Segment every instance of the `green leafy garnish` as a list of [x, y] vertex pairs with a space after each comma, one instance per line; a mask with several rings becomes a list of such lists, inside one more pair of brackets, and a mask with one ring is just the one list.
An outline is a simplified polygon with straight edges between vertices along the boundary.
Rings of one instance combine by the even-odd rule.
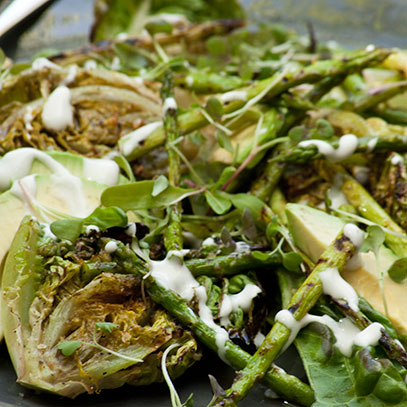
[[65, 356], [71, 356], [79, 347], [82, 343], [82, 341], [80, 340], [74, 340], [72, 341], [64, 341], [59, 343], [58, 345], [58, 349], [61, 350], [62, 354]]
[[169, 185], [169, 183], [167, 177], [163, 175], [161, 175], [155, 180], [152, 193], [153, 198], [157, 196], [166, 189]]
[[75, 242], [82, 232], [84, 224], [83, 220], [77, 219], [62, 219], [54, 222], [49, 226], [53, 234], [62, 240], [67, 240], [71, 242]]
[[113, 329], [118, 327], [118, 325], [110, 322], [98, 322], [94, 325], [96, 325], [96, 327], [106, 333], [110, 333], [114, 330]]

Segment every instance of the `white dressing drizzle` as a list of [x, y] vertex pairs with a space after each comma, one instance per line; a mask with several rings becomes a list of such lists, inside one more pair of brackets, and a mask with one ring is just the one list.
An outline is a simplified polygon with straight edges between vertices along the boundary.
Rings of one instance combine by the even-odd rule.
[[367, 152], [371, 152], [375, 149], [378, 139], [378, 137], [376, 137], [372, 139], [367, 143]]
[[94, 181], [111, 186], [116, 185], [118, 182], [120, 169], [118, 165], [115, 161], [106, 159], [96, 159], [84, 158], [83, 165], [83, 178]]
[[240, 306], [244, 312], [248, 312], [252, 303], [253, 299], [262, 291], [257, 285], [253, 284], [247, 284], [243, 289], [243, 290], [238, 293], [230, 295], [224, 295], [222, 299], [221, 307], [219, 313], [222, 325], [227, 326], [229, 322], [229, 315], [237, 310]]
[[24, 116], [24, 120], [25, 128], [27, 131], [32, 131], [33, 129], [33, 127], [31, 123], [33, 119], [32, 111], [32, 107], [31, 106], [27, 106]]
[[118, 247], [117, 243], [116, 242], [111, 240], [106, 244], [104, 248], [106, 252], [110, 254], [116, 251]]
[[382, 329], [385, 329], [381, 324], [377, 322], [373, 322], [361, 332], [357, 334], [354, 340], [355, 345], [362, 347], [373, 346], [377, 345], [382, 335]]
[[62, 85], [57, 87], [48, 97], [43, 107], [42, 115], [41, 115], [44, 126], [49, 130], [60, 131], [69, 126], [73, 126], [73, 109], [70, 102], [71, 98], [71, 93], [68, 87]]
[[56, 240], [57, 238], [53, 232], [52, 232], [50, 228], [50, 224], [46, 223], [40, 223], [41, 228], [44, 234], [45, 239], [46, 238], [49, 238], [53, 240]]
[[299, 143], [298, 146], [301, 147], [316, 146], [319, 153], [323, 155], [328, 159], [333, 162], [338, 162], [343, 160], [347, 158], [354, 153], [358, 145], [358, 139], [355, 135], [351, 134], [347, 134], [342, 136], [339, 140], [337, 149], [335, 149], [328, 143], [322, 140], [306, 140]]
[[125, 230], [126, 235], [130, 236], [131, 237], [135, 237], [136, 235], [136, 224], [133, 222], [132, 222], [128, 224]]
[[88, 225], [85, 230], [85, 234], [89, 235], [92, 231], [99, 232], [100, 230], [100, 228], [98, 226], [94, 225]]
[[246, 101], [247, 99], [247, 92], [242, 90], [241, 91], [237, 90], [235, 91], [230, 91], [225, 93], [220, 96], [220, 100], [225, 104], [229, 103], [232, 101], [239, 100]]
[[75, 80], [78, 70], [78, 66], [76, 65], [70, 65], [68, 69], [68, 74], [64, 81], [63, 80], [63, 84], [67, 85], [71, 83]]
[[402, 157], [398, 154], [394, 154], [392, 158], [391, 157], [391, 161], [392, 165], [398, 165], [402, 163], [403, 161]]
[[336, 321], [327, 315], [318, 316], [307, 314], [299, 321], [294, 318], [292, 313], [288, 310], [280, 310], [274, 319], [286, 326], [291, 332], [290, 336], [282, 351], [286, 350], [293, 341], [300, 330], [311, 322], [319, 322], [329, 327], [335, 335], [336, 340], [335, 345], [344, 356], [351, 356], [353, 346], [356, 335], [362, 332], [350, 320], [346, 318]]
[[246, 242], [242, 241], [237, 241], [236, 244], [235, 252], [241, 253], [242, 252], [248, 252], [250, 251], [250, 247]]
[[165, 116], [168, 112], [173, 113], [175, 113], [177, 110], [177, 105], [176, 101], [173, 97], [169, 97], [164, 100], [163, 109], [162, 107], [163, 112], [163, 116]]
[[162, 125], [162, 121], [156, 121], [158, 122], [153, 122], [139, 128], [134, 131], [129, 133], [122, 138], [120, 144], [120, 150], [126, 157], [143, 141], [147, 138], [158, 128]]
[[60, 66], [52, 62], [46, 58], [44, 57], [39, 57], [41, 58], [36, 58], [32, 63], [32, 69], [36, 70], [40, 70], [44, 68], [52, 68], [60, 70], [62, 69]]
[[191, 87], [194, 83], [194, 79], [193, 76], [189, 75], [185, 78], [185, 81], [187, 85], [187, 86]]
[[95, 70], [97, 67], [97, 62], [95, 60], [89, 59], [91, 60], [87, 60], [84, 64], [84, 68], [88, 70]]
[[[223, 328], [215, 323], [213, 317], [212, 312], [206, 304], [207, 300], [206, 288], [198, 283], [184, 263], [183, 260], [184, 254], [189, 250], [183, 250], [179, 251], [169, 251], [165, 259], [161, 261], [150, 261], [150, 271], [151, 275], [156, 281], [160, 285], [175, 292], [187, 301], [191, 301], [194, 296], [198, 299], [199, 307], [199, 317], [210, 327], [216, 332], [216, 343], [219, 356], [222, 360], [226, 361], [225, 354], [226, 350], [225, 346], [226, 342], [229, 338], [228, 332]], [[241, 306], [243, 310], [248, 310], [254, 297], [261, 291], [259, 287], [249, 283], [240, 293], [232, 295], [224, 295], [220, 312], [223, 318], [227, 318], [231, 312]]]
[[328, 268], [320, 273], [320, 279], [322, 283], [323, 289], [323, 293], [332, 297], [336, 299], [342, 299], [346, 301], [352, 310], [356, 312], [359, 310], [358, 303], [358, 296], [356, 292], [351, 285], [342, 278], [337, 268]]
[[202, 247], [214, 246], [216, 245], [215, 240], [211, 237], [209, 237], [205, 239], [202, 243]]
[[366, 184], [369, 178], [369, 175], [370, 171], [368, 167], [362, 166], [355, 166], [354, 169], [354, 175], [357, 181], [363, 185]]
[[349, 223], [344, 226], [344, 228], [343, 232], [346, 237], [349, 238], [356, 248], [359, 248], [362, 244], [364, 240], [364, 232], [361, 230], [355, 225], [351, 223]]
[[253, 342], [256, 347], [256, 348], [260, 347], [260, 346], [264, 340], [266, 336], [259, 331], [254, 338]]

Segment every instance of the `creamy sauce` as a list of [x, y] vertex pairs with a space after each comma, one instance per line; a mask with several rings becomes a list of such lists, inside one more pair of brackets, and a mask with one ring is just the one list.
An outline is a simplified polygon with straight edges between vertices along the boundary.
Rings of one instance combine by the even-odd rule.
[[244, 252], [250, 252], [250, 247], [246, 242], [242, 241], [237, 241], [236, 244], [235, 252], [241, 253]]
[[349, 223], [344, 226], [344, 228], [343, 232], [346, 237], [349, 238], [356, 248], [359, 248], [362, 244], [364, 240], [364, 232], [361, 230], [355, 225], [351, 223]]
[[342, 161], [347, 158], [354, 153], [358, 145], [358, 140], [356, 136], [352, 134], [347, 134], [342, 136], [339, 140], [337, 149], [335, 149], [328, 143], [322, 140], [306, 140], [299, 143], [298, 146], [305, 148], [309, 146], [313, 146], [317, 147], [319, 153], [325, 156], [329, 160], [333, 162], [337, 162]]
[[111, 186], [118, 184], [120, 168], [117, 163], [111, 160], [103, 159], [96, 159], [84, 158], [83, 165], [83, 178], [94, 181]]
[[33, 119], [32, 108], [31, 106], [27, 106], [24, 116], [24, 120], [25, 128], [27, 131], [31, 131], [33, 130], [32, 121]]
[[49, 238], [53, 240], [56, 240], [57, 238], [53, 232], [52, 232], [50, 228], [50, 224], [44, 223], [40, 223], [41, 228], [44, 234], [45, 239], [46, 238]]
[[260, 347], [260, 346], [264, 340], [266, 336], [259, 331], [254, 338], [253, 342], [256, 347], [256, 348]]
[[121, 69], [121, 65], [120, 60], [117, 56], [115, 56], [112, 61], [111, 64], [110, 68], [113, 70], [119, 70]]
[[70, 102], [71, 98], [71, 91], [65, 86], [59, 86], [48, 97], [43, 107], [42, 115], [41, 115], [44, 126], [49, 130], [60, 131], [69, 126], [73, 126], [73, 109]]
[[335, 209], [339, 209], [342, 205], [344, 205], [348, 204], [348, 201], [345, 195], [341, 190], [340, 187], [339, 187], [334, 184], [329, 190], [328, 196], [331, 201], [331, 208]]
[[215, 240], [211, 237], [209, 237], [205, 239], [202, 243], [202, 247], [216, 246]]
[[37, 70], [41, 70], [45, 68], [51, 68], [55, 69], [60, 70], [63, 69], [58, 65], [52, 62], [46, 58], [45, 57], [41, 57], [36, 59], [32, 62], [32, 69]]
[[185, 78], [185, 81], [188, 87], [189, 87], [193, 86], [194, 82], [194, 80], [193, 76], [189, 75]]
[[97, 62], [94, 60], [87, 60], [84, 64], [84, 68], [88, 70], [93, 70], [97, 69]]
[[372, 139], [367, 143], [367, 152], [371, 152], [375, 149], [378, 139], [378, 137], [376, 137]]
[[176, 113], [177, 109], [177, 104], [174, 98], [172, 97], [168, 97], [170, 98], [166, 98], [163, 105], [163, 116], [164, 116], [168, 113], [172, 114]]
[[78, 66], [76, 65], [70, 65], [68, 69], [68, 74], [67, 76], [63, 82], [63, 84], [67, 85], [73, 82], [76, 78], [76, 77], [78, 70]]
[[393, 157], [391, 159], [391, 164], [396, 166], [397, 165], [402, 164], [403, 162], [403, 161], [402, 157], [398, 154], [396, 154], [394, 153]]
[[225, 93], [220, 96], [220, 100], [225, 104], [229, 103], [232, 101], [238, 100], [245, 101], [247, 100], [247, 92], [242, 90], [241, 91], [237, 90], [236, 91], [232, 91], [228, 92]]
[[288, 340], [283, 349], [284, 352], [294, 340], [300, 330], [304, 327], [313, 322], [319, 322], [329, 327], [335, 335], [336, 340], [335, 345], [341, 353], [348, 357], [351, 356], [353, 346], [356, 335], [360, 333], [360, 331], [350, 320], [346, 318], [336, 321], [327, 315], [318, 316], [307, 314], [299, 321], [296, 320], [291, 312], [287, 310], [282, 310], [277, 313], [275, 320], [286, 326], [291, 332]]
[[332, 297], [336, 299], [342, 299], [346, 301], [352, 310], [356, 312], [359, 311], [358, 302], [358, 296], [356, 292], [351, 285], [342, 278], [337, 268], [329, 268], [320, 273], [320, 279], [322, 283], [323, 287], [323, 293]]
[[135, 237], [136, 235], [136, 224], [133, 222], [128, 224], [125, 230], [126, 235], [127, 235], [131, 237]]
[[116, 242], [112, 240], [106, 244], [104, 248], [106, 252], [110, 254], [115, 252], [118, 248], [118, 246]]
[[377, 322], [373, 322], [366, 328], [361, 332], [357, 334], [354, 340], [355, 345], [362, 347], [373, 346], [377, 346], [382, 335], [383, 326]]
[[357, 181], [363, 185], [367, 183], [369, 178], [369, 175], [370, 171], [368, 167], [362, 166], [355, 166], [354, 169], [354, 175]]
[[98, 226], [94, 225], [88, 225], [85, 230], [85, 234], [89, 235], [92, 231], [99, 232], [100, 230], [100, 228]]
[[137, 129], [133, 132], [129, 133], [122, 138], [120, 144], [120, 151], [127, 157], [134, 149], [140, 145], [140, 143], [150, 136], [156, 129], [162, 126], [161, 120], [156, 122], [150, 123]]

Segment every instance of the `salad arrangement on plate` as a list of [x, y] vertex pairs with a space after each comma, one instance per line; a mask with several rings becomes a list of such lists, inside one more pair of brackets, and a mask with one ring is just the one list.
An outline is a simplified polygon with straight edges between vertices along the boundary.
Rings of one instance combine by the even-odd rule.
[[[95, 4], [94, 43], [80, 50], [38, 56], [29, 64], [13, 65], [5, 58], [1, 69], [0, 110], [0, 216], [3, 225], [1, 299], [1, 329], [20, 384], [71, 398], [127, 384], [144, 385], [166, 380], [173, 406], [194, 405], [192, 396], [182, 404], [172, 382], [200, 359], [204, 346], [237, 371], [230, 389], [223, 389], [212, 375], [209, 381], [214, 393], [210, 406], [235, 406], [259, 381], [277, 397], [304, 406], [407, 406], [406, 300], [407, 254], [407, 169], [406, 51], [369, 47], [351, 52], [333, 44], [318, 44], [312, 29], [306, 38], [277, 25], [247, 29], [239, 3], [221, 1], [165, 2], [99, 0]], [[273, 363], [293, 343], [307, 373], [307, 384]]]

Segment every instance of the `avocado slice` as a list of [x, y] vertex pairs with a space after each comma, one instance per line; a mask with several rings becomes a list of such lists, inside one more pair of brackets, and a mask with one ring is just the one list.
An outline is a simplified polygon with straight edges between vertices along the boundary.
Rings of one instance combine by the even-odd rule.
[[[397, 284], [387, 275], [387, 270], [398, 258], [393, 252], [384, 246], [379, 249], [377, 257], [371, 252], [358, 254], [356, 259], [352, 260], [341, 274], [354, 288], [359, 296], [363, 297], [378, 311], [385, 314], [384, 302], [380, 288], [379, 276], [383, 273], [383, 281], [384, 295], [388, 306], [389, 318], [397, 330], [403, 334], [407, 334], [407, 297], [407, 280]], [[297, 204], [286, 204], [286, 211], [289, 229], [296, 245], [315, 262], [326, 248], [335, 238], [346, 222], [322, 211], [305, 205]]]

